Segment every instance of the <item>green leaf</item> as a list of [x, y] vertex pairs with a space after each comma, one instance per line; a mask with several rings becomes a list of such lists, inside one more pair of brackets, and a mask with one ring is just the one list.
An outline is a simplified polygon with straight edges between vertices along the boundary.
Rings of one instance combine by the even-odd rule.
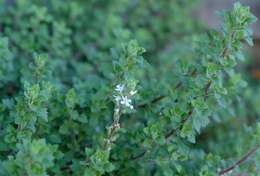
[[77, 97], [76, 93], [74, 89], [71, 89], [67, 92], [65, 101], [66, 105], [69, 109], [73, 109], [75, 106], [77, 102]]

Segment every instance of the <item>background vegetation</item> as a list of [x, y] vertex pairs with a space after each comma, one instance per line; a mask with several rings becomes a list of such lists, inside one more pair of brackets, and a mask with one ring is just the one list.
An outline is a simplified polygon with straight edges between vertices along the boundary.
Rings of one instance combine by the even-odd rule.
[[222, 22], [221, 31], [205, 29], [199, 20], [192, 19], [192, 11], [196, 6], [196, 2], [189, 0], [170, 0], [166, 1], [146, 0], [48, 0], [42, 1], [24, 0], [10, 1], [0, 0], [0, 135], [0, 176], [24, 176], [69, 175], [82, 176], [121, 175], [125, 176], [140, 175], [168, 176], [177, 175], [257, 175], [260, 171], [260, 157], [259, 153], [260, 129], [259, 121], [260, 109], [260, 92], [259, 83], [251, 80], [245, 69], [248, 62], [248, 54], [244, 57], [243, 44], [252, 44], [250, 25], [257, 19], [250, 13], [249, 8], [236, 3], [233, 9], [221, 12], [220, 18]]

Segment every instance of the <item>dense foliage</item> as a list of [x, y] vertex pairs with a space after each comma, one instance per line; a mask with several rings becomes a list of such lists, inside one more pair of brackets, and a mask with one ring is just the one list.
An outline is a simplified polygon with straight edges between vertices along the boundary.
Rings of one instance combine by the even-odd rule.
[[[190, 14], [195, 1], [187, 0], [171, 0], [165, 1], [147, 0], [47, 0], [43, 1], [23, 0], [10, 1], [0, 0], [0, 122], [0, 176], [41, 176], [52, 175], [63, 176], [68, 175], [83, 176], [120, 175], [124, 176], [141, 175], [167, 176], [178, 175], [198, 175], [202, 176], [229, 175], [235, 173], [255, 175], [260, 172], [260, 156], [258, 151], [260, 138], [260, 125], [256, 123], [259, 115], [259, 88], [243, 81], [243, 66], [239, 65], [239, 73], [237, 63], [244, 59], [242, 47], [245, 43], [252, 45], [250, 25], [257, 19], [250, 13], [249, 8], [236, 3], [233, 10], [221, 12], [222, 25], [220, 31], [210, 30], [203, 34], [204, 28], [198, 21], [193, 21]], [[241, 162], [235, 163], [248, 152]]]

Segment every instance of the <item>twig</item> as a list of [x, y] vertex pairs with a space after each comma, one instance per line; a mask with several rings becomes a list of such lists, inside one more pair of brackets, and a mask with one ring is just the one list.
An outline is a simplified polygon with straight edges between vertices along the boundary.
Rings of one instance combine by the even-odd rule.
[[[185, 118], [183, 119], [178, 127], [171, 130], [167, 133], [166, 132], [165, 139], [167, 139], [174, 134], [175, 134], [176, 131], [182, 128], [183, 124], [192, 116], [193, 110], [193, 109], [190, 111], [189, 112]], [[134, 160], [138, 159], [142, 157], [146, 154], [147, 151], [146, 150], [144, 151], [139, 154], [135, 156], [132, 156], [128, 159], [130, 160]]]
[[139, 154], [135, 156], [132, 156], [128, 159], [130, 160], [134, 160], [138, 159], [142, 157], [146, 154], [147, 151], [146, 150], [144, 151]]
[[221, 176], [231, 171], [236, 168], [236, 167], [240, 165], [248, 159], [260, 148], [260, 144], [257, 145], [257, 146], [250, 150], [239, 160], [229, 167], [219, 172], [219, 176]]
[[159, 96], [155, 98], [148, 103], [139, 104], [137, 107], [138, 108], [144, 108], [148, 106], [150, 104], [154, 104], [167, 97], [164, 95], [160, 95], [162, 96]]
[[108, 136], [105, 140], [105, 144], [104, 146], [107, 151], [110, 151], [111, 149], [112, 144], [115, 142], [117, 137], [116, 138], [117, 133], [120, 128], [120, 124], [119, 122], [121, 114], [121, 107], [118, 105], [116, 105], [114, 110], [113, 121], [112, 125], [108, 127]]
[[208, 98], [209, 90], [212, 82], [213, 81], [209, 80], [205, 87], [204, 92], [204, 100], [206, 100]]
[[[168, 96], [163, 95], [159, 95], [161, 96], [156, 97], [152, 100], [150, 102], [137, 105], [137, 108], [144, 108], [151, 104], [154, 104], [167, 97]], [[182, 82], [178, 82], [175, 87], [175, 90], [181, 87], [182, 86]]]
[[173, 133], [174, 135], [176, 131], [182, 128], [183, 124], [192, 116], [193, 112], [194, 109], [190, 110], [186, 117], [182, 119], [182, 120], [179, 126], [178, 127], [171, 130], [165, 135], [166, 140], [167, 139], [173, 135]]
[[[184, 124], [192, 115], [194, 111], [194, 108], [192, 108], [188, 113], [182, 120], [178, 126], [178, 127], [173, 129], [169, 131], [165, 134], [165, 139], [169, 139], [171, 136], [175, 134], [177, 130], [181, 129]], [[204, 90], [204, 96], [206, 100], [208, 96], [208, 92], [211, 84], [211, 81], [209, 81], [205, 86]], [[128, 159], [130, 160], [134, 160], [138, 159], [142, 157], [146, 154], [146, 151], [143, 151], [143, 152], [135, 156], [132, 156]], [[177, 89], [178, 88], [181, 86], [181, 82], [179, 82], [176, 86], [175, 88]]]

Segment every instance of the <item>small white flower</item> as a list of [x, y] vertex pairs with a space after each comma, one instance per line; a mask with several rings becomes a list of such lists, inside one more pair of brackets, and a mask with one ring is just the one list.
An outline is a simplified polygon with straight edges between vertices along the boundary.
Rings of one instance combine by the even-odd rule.
[[[125, 106], [123, 107], [127, 107], [131, 109], [134, 109], [134, 106], [132, 104], [132, 100], [129, 98], [131, 97], [137, 93], [137, 91], [136, 90], [132, 90], [128, 92], [124, 92], [126, 88], [124, 84], [119, 84], [117, 85], [116, 85], [115, 89], [116, 93], [117, 94], [113, 96], [116, 103]], [[114, 111], [117, 112], [117, 111], [118, 110]]]
[[116, 102], [120, 102], [121, 101], [121, 97], [117, 95], [114, 96]]
[[115, 128], [120, 128], [120, 124], [118, 123], [116, 123], [115, 126]]
[[126, 96], [122, 96], [121, 98], [122, 98], [120, 102], [121, 104], [127, 106], [125, 107], [130, 107], [130, 109], [132, 105], [131, 104], [132, 100], [130, 99]]
[[125, 86], [123, 84], [120, 84], [116, 85], [116, 86], [115, 90], [121, 93], [123, 92]]
[[130, 93], [131, 96], [135, 95], [137, 92], [136, 90], [131, 90]]

